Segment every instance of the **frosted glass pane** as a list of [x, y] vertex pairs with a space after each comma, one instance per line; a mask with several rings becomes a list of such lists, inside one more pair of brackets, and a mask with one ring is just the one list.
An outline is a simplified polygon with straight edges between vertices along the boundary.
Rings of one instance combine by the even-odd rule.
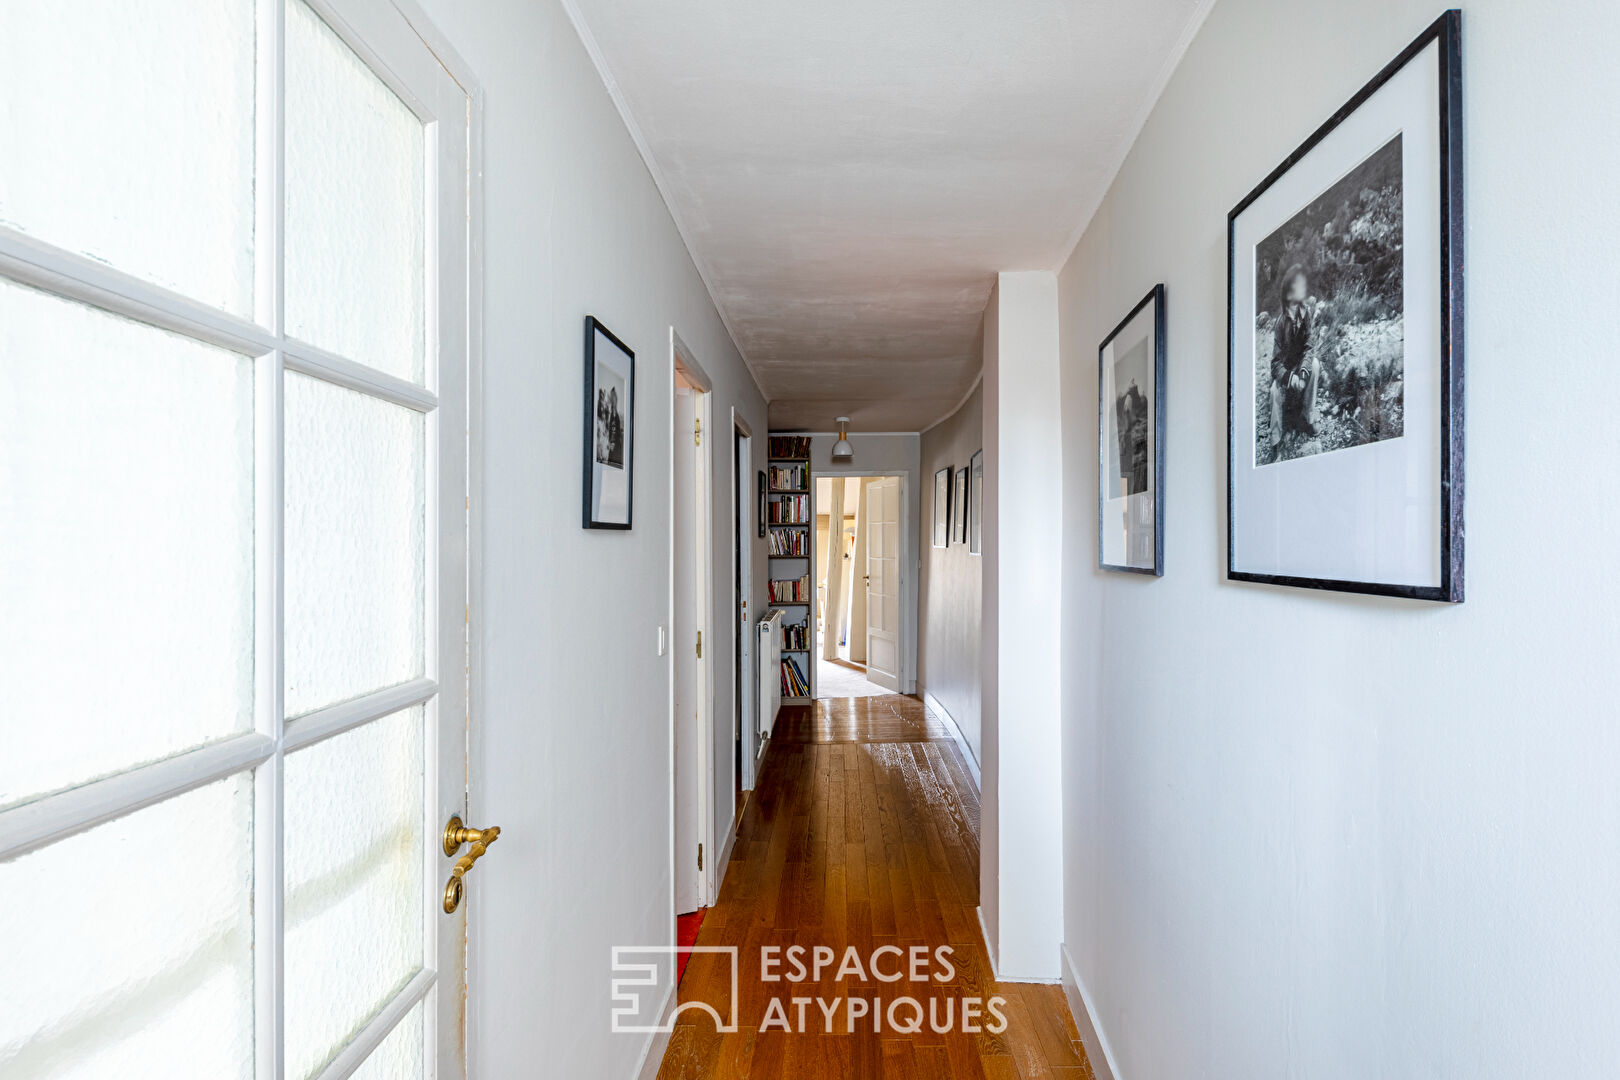
[[285, 654], [286, 712], [292, 716], [424, 675], [424, 422], [421, 414], [318, 380], [288, 372], [285, 385]]
[[424, 301], [424, 131], [419, 119], [304, 3], [290, 0], [286, 7], [285, 280], [286, 327], [291, 335], [389, 373], [420, 382], [423, 375]]
[[414, 1080], [423, 1076], [423, 1006], [419, 1003], [406, 1015], [378, 1048], [352, 1076], [351, 1080]]
[[4, 946], [0, 948], [0, 1075], [9, 1080], [223, 1080], [253, 1077], [253, 992], [251, 903], [251, 780], [245, 773], [168, 800], [0, 866], [0, 908], [5, 914]]
[[0, 719], [0, 807], [174, 753], [250, 727], [253, 685], [253, 364], [244, 357], [0, 280], [0, 613], [0, 683], [6, 697]]
[[253, 0], [217, 0], [204, 4], [179, 4], [164, 0], [13, 0], [0, 4], [0, 142], [6, 163], [0, 169], [0, 222], [233, 312], [251, 314], [253, 297], [255, 24]]
[[288, 755], [285, 768], [286, 1047], [291, 1078], [308, 1077], [319, 1069], [423, 966], [423, 838], [422, 707], [417, 706]]

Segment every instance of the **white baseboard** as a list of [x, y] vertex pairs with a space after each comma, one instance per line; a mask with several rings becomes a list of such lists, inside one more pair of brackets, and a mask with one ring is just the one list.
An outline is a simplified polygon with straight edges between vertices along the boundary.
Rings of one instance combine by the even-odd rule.
[[660, 1012], [659, 1027], [668, 1029], [650, 1035], [636, 1073], [636, 1080], [655, 1080], [659, 1072], [672, 1035], [670, 1024], [678, 1001], [677, 986], [672, 985], [667, 989], [665, 999]]
[[975, 911], [981, 935], [991, 967], [991, 975], [1000, 982], [999, 965], [996, 953], [996, 947], [989, 934], [984, 919], [982, 906], [976, 906]]
[[714, 867], [713, 883], [708, 903], [710, 907], [714, 906], [718, 898], [740, 829], [741, 819], [733, 821]]
[[925, 691], [923, 695], [925, 704], [929, 710], [935, 713], [945, 722], [967, 765], [976, 791], [982, 791], [981, 782], [980, 766], [978, 761], [955, 719], [937, 698]]
[[1067, 1002], [1097, 1080], [1121, 1080], [1120, 1073], [1090, 997], [1079, 977], [1066, 945], [1061, 949], [1062, 965], [1062, 984]]

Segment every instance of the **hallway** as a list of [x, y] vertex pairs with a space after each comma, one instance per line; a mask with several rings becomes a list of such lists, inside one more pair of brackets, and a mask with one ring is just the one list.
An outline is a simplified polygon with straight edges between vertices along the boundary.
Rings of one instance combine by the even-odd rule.
[[865, 666], [842, 660], [829, 660], [818, 656], [816, 663], [816, 691], [819, 699], [842, 699], [890, 696], [894, 692], [868, 680]]
[[[718, 902], [703, 924], [698, 946], [734, 946], [740, 950], [739, 1031], [721, 1036], [707, 1014], [683, 1012], [664, 1058], [659, 1080], [865, 1078], [1030, 1080], [1092, 1077], [1059, 986], [994, 983], [978, 927], [979, 799], [949, 730], [915, 698], [891, 695], [784, 708], [765, 761], [756, 795], [748, 805]], [[950, 945], [950, 977], [939, 981], [878, 981], [874, 950]], [[828, 948], [839, 960], [805, 983], [761, 981], [761, 949]], [[730, 1003], [727, 956], [695, 955], [680, 990], [680, 1003], [706, 1001], [726, 1016]], [[943, 1019], [948, 1002], [956, 1020], [936, 1034], [925, 1011], [920, 1032], [899, 1035], [888, 1021], [890, 1003], [909, 995]], [[984, 1014], [976, 1034], [964, 1028], [958, 1009], [964, 999], [1001, 996], [1006, 1030], [992, 1035], [994, 1015]], [[837, 968], [852, 946], [865, 970], [839, 980]], [[781, 1000], [792, 1034], [767, 1023], [772, 998]], [[850, 1000], [881, 1002], [849, 1030]], [[873, 1033], [872, 1015], [882, 1012], [882, 1032]], [[904, 960], [883, 959], [883, 968], [902, 968]], [[902, 1027], [911, 1015], [901, 1006]]]
[[1620, 1080], [1620, 592], [1603, 558], [1620, 531], [1619, 365], [1602, 360], [1620, 330], [1618, 2], [1593, 0], [1022, 0], [750, 4], [724, 0], [8, 0], [0, 14], [0, 688], [0, 1080]]

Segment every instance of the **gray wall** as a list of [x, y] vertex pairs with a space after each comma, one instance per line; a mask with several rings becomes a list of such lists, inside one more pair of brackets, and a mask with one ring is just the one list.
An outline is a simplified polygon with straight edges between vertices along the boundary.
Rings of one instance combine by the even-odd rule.
[[[755, 431], [756, 469], [765, 466], [766, 409], [608, 92], [561, 5], [550, 2], [424, 0], [429, 18], [469, 65], [483, 92], [484, 445], [483, 516], [482, 640], [474, 658], [483, 679], [471, 730], [472, 819], [503, 825], [504, 859], [484, 863], [472, 907], [470, 1032], [476, 1076], [532, 1077], [543, 1060], [547, 1076], [632, 1077], [648, 1038], [610, 1035], [608, 961], [612, 945], [672, 941], [670, 701], [671, 657], [657, 655], [657, 631], [670, 617], [671, 395], [669, 332], [673, 325], [713, 381], [715, 427], [724, 432], [735, 405]], [[580, 528], [581, 323], [593, 313], [636, 351], [633, 529], [622, 533]], [[715, 655], [731, 656], [730, 443], [715, 440]], [[733, 680], [721, 660], [714, 679], [716, 725], [729, 741]], [[732, 791], [730, 747], [714, 780], [718, 792]], [[732, 801], [723, 798], [716, 834], [726, 836]], [[756, 584], [763, 580], [764, 541], [755, 542]]]
[[[1607, 0], [1470, 0], [1463, 15], [1467, 190], [1467, 603], [1459, 608], [1225, 582], [1227, 212], [1440, 13], [1430, 0], [1220, 0], [1185, 57], [1060, 279], [1065, 433], [1064, 659], [1065, 943], [1125, 1080], [1177, 1077], [1613, 1077], [1620, 1066], [1620, 734], [1616, 704], [1620, 593], [1607, 564], [1620, 524], [1617, 484], [1620, 312], [1620, 141], [1615, 136], [1620, 8]], [[1156, 281], [1168, 288], [1166, 578], [1146, 580], [1096, 571], [1097, 342]]]
[[934, 517], [934, 473], [945, 466], [957, 470], [969, 465], [973, 454], [983, 448], [983, 389], [982, 382], [955, 413], [921, 435], [923, 490], [921, 494], [919, 602], [918, 688], [936, 700], [956, 723], [971, 748], [976, 768], [981, 754], [980, 708], [980, 635], [983, 557], [969, 554], [968, 545], [954, 542], [940, 550], [931, 545]]

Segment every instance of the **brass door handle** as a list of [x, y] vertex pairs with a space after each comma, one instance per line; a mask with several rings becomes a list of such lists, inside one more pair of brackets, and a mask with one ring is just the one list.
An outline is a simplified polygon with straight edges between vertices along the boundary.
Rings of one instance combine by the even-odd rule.
[[466, 843], [471, 845], [466, 854], [461, 856], [453, 868], [444, 892], [443, 909], [447, 914], [453, 913], [459, 908], [465, 893], [464, 877], [499, 837], [501, 831], [499, 826], [491, 826], [481, 830], [464, 827], [460, 816], [452, 816], [447, 823], [443, 836], [442, 846], [447, 856], [455, 856]]

